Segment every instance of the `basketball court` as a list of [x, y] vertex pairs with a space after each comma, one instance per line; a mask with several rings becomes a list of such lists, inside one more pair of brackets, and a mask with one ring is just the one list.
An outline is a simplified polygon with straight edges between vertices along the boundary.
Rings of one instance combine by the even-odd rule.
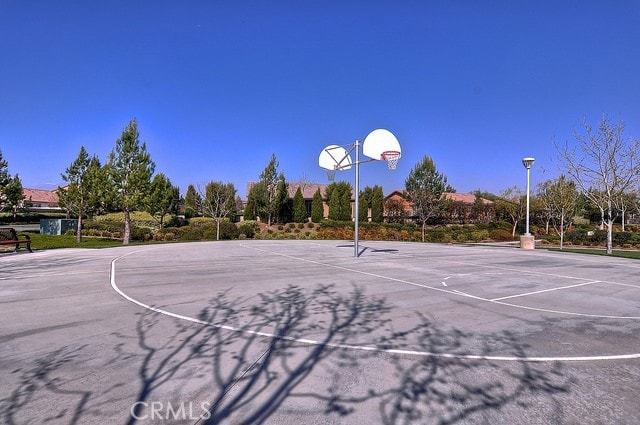
[[242, 423], [636, 423], [640, 415], [636, 400], [640, 379], [640, 264], [632, 260], [497, 247], [361, 241], [359, 257], [353, 257], [353, 241], [272, 241], [264, 240], [160, 245], [98, 250], [62, 250], [1, 257], [2, 344], [0, 350], [2, 388], [0, 410], [4, 422], [100, 423]]

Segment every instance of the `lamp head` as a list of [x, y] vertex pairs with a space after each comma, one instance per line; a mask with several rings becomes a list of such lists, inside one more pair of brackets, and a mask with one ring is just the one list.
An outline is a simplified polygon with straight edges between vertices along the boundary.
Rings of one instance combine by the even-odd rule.
[[526, 169], [530, 169], [532, 166], [535, 160], [535, 158], [529, 157], [525, 158], [523, 158], [522, 161], [523, 164]]

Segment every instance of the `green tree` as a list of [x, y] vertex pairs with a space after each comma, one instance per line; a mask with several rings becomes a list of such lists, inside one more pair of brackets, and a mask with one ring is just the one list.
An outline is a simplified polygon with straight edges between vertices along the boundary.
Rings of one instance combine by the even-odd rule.
[[114, 189], [114, 203], [124, 214], [124, 225], [123, 244], [129, 244], [131, 236], [131, 212], [141, 207], [149, 190], [155, 165], [147, 151], [146, 143], [140, 144], [137, 122], [134, 118], [124, 129], [120, 138], [116, 140], [116, 146], [109, 156], [108, 170], [110, 183]]
[[329, 209], [328, 218], [332, 220], [340, 220], [342, 216], [340, 212], [340, 195], [339, 191], [335, 190], [331, 192], [329, 199]]
[[414, 214], [422, 227], [422, 241], [425, 242], [425, 232], [426, 224], [429, 220], [438, 216], [445, 204], [442, 195], [445, 192], [454, 192], [453, 188], [447, 183], [447, 177], [443, 174], [437, 171], [435, 164], [431, 158], [425, 155], [421, 161], [416, 164], [409, 174], [405, 182], [405, 186], [407, 197], [413, 206]]
[[293, 208], [292, 199], [289, 198], [288, 189], [288, 184], [283, 173], [279, 173], [278, 178], [276, 197], [275, 205], [276, 211], [276, 220], [280, 223], [285, 223], [290, 222], [293, 218]]
[[247, 202], [244, 208], [243, 216], [244, 220], [256, 220], [258, 216], [256, 203], [255, 202], [255, 198], [251, 195], [251, 191], [250, 191], [247, 197]]
[[267, 195], [265, 185], [261, 182], [256, 182], [251, 187], [249, 191], [247, 205], [245, 208], [245, 218], [251, 220], [259, 219], [266, 222], [268, 218], [266, 203]]
[[166, 215], [177, 215], [180, 202], [180, 194], [178, 186], [173, 186], [169, 178], [162, 173], [157, 173], [151, 182], [150, 191], [145, 200], [145, 210], [159, 222], [161, 230], [164, 226], [164, 220]]
[[257, 191], [256, 195], [260, 195], [262, 199], [256, 198], [256, 204], [260, 212], [263, 212], [267, 219], [267, 223], [270, 228], [272, 222], [276, 217], [281, 206], [281, 201], [278, 196], [279, 187], [278, 186], [280, 179], [277, 170], [279, 164], [274, 153], [272, 155], [270, 161], [261, 173], [259, 177], [259, 181], [263, 186], [261, 190]]
[[189, 184], [185, 195], [184, 206], [185, 211], [184, 214], [187, 219], [201, 215], [201, 210], [202, 200], [199, 194], [193, 185]]
[[7, 184], [4, 188], [4, 200], [5, 204], [11, 211], [13, 215], [13, 221], [15, 222], [17, 218], [17, 213], [20, 208], [22, 208], [24, 199], [23, 186], [18, 174], [17, 173], [14, 177], [10, 178]]
[[371, 208], [371, 204], [373, 189], [367, 186], [361, 192], [359, 198], [358, 216], [360, 221], [364, 222], [368, 221], [369, 217], [369, 209]]
[[311, 221], [315, 223], [319, 223], [324, 217], [324, 211], [323, 200], [321, 192], [319, 188], [318, 188], [313, 197], [312, 202]]
[[11, 176], [8, 170], [8, 163], [3, 157], [2, 151], [0, 149], [0, 209], [8, 206], [7, 203], [7, 189], [9, 185], [12, 180]]
[[225, 184], [221, 182], [216, 182], [212, 181], [207, 184], [204, 191], [203, 202], [203, 212], [208, 216], [212, 218], [216, 221], [217, 228], [216, 235], [216, 240], [220, 239], [220, 223], [224, 220], [232, 220], [236, 212], [236, 201], [235, 203], [236, 189], [232, 183]]
[[381, 186], [375, 185], [372, 190], [371, 199], [371, 221], [375, 223], [379, 223], [383, 222], [384, 218], [384, 197], [383, 190]]
[[352, 189], [349, 183], [343, 182], [334, 182], [327, 186], [325, 190], [325, 196], [329, 201], [329, 218], [334, 220], [343, 221], [350, 221], [352, 218], [351, 199], [352, 193]]
[[100, 161], [96, 155], [90, 157], [84, 146], [82, 146], [77, 157], [70, 165], [61, 176], [62, 180], [67, 183], [65, 187], [58, 187], [57, 191], [60, 206], [64, 208], [70, 213], [78, 217], [76, 236], [77, 243], [82, 243], [83, 218], [93, 212], [99, 206], [99, 192], [101, 181], [98, 177], [102, 171]]
[[301, 188], [298, 187], [294, 196], [293, 201], [293, 218], [294, 222], [301, 223], [307, 221], [307, 212], [305, 203]]
[[10, 179], [10, 175], [8, 171], [8, 163], [3, 157], [2, 151], [0, 149], [0, 205], [3, 200], [4, 189], [8, 184]]

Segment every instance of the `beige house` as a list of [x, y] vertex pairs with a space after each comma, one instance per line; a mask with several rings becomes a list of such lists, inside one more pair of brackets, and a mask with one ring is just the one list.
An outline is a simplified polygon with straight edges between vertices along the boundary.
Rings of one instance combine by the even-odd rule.
[[37, 189], [23, 188], [23, 194], [24, 198], [23, 203], [23, 208], [30, 212], [65, 212], [59, 205], [59, 199], [56, 191]]

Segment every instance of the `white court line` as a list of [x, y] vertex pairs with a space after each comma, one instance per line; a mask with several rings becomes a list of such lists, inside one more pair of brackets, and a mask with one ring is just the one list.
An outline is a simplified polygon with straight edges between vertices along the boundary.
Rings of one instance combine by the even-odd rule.
[[[393, 354], [456, 359], [520, 362], [576, 362], [606, 360], [617, 360], [640, 359], [640, 353], [602, 356], [579, 356], [561, 357], [557, 356], [541, 357], [493, 356], [447, 353], [435, 353], [423, 351], [392, 349], [383, 349], [372, 346], [327, 343], [314, 340], [280, 336], [264, 332], [253, 331], [226, 325], [221, 325], [195, 318], [174, 313], [145, 304], [129, 296], [118, 287], [116, 281], [116, 262], [120, 259], [135, 253], [130, 252], [112, 260], [110, 282], [112, 288], [125, 299], [145, 309], [178, 319], [205, 326], [209, 326], [230, 331], [256, 335], [269, 338], [273, 338], [311, 345], [322, 345], [333, 348]], [[256, 249], [285, 257], [317, 264], [374, 276], [395, 281], [405, 282], [401, 280], [327, 264], [286, 255], [247, 246], [240, 245], [250, 249]], [[449, 291], [408, 282], [405, 283], [486, 301], [490, 301], [455, 290]], [[495, 302], [499, 304], [510, 305], [506, 303]]]
[[[546, 313], [593, 318], [635, 320], [639, 320], [640, 316], [625, 316], [603, 315], [571, 312], [532, 307], [500, 301], [493, 301], [490, 299], [470, 294], [454, 289], [446, 289], [427, 285], [405, 280], [341, 266], [293, 256], [246, 245], [241, 245], [248, 249], [256, 250], [270, 254], [309, 263], [365, 275], [418, 287], [474, 299], [481, 301], [517, 308]], [[563, 278], [585, 280], [585, 278], [571, 277], [563, 275], [557, 275], [546, 273], [542, 273], [530, 272], [533, 274]], [[521, 272], [519, 270], [504, 268], [508, 270]], [[613, 283], [615, 282], [602, 281], [602, 283]], [[487, 268], [492, 266], [483, 266]], [[454, 261], [444, 260], [450, 262]]]
[[547, 289], [520, 294], [490, 299], [489, 301], [493, 302], [508, 299], [519, 297], [523, 297], [531, 295], [566, 289], [584, 286], [589, 285], [596, 283], [600, 283], [601, 281], [597, 280], [595, 281], [571, 285], [560, 287]]

